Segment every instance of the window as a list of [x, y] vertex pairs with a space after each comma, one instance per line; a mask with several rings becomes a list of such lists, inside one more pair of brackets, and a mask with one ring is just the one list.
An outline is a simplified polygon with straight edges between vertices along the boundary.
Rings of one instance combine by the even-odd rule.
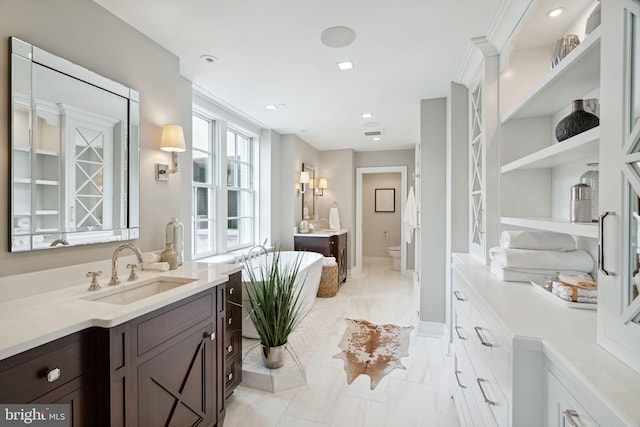
[[253, 139], [234, 130], [230, 129], [226, 131], [227, 163], [226, 161], [227, 175], [227, 224], [226, 243], [227, 249], [235, 249], [250, 246], [254, 243], [254, 227], [255, 221], [254, 208], [253, 163]]
[[215, 122], [198, 116], [194, 114], [192, 126], [193, 137], [192, 144], [193, 179], [192, 190], [192, 225], [193, 259], [216, 253], [216, 199], [217, 191], [215, 175], [216, 165], [214, 134], [214, 126]]

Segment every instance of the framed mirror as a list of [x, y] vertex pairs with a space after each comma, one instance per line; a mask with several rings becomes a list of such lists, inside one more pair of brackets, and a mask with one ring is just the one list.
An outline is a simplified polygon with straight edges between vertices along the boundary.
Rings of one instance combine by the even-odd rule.
[[300, 194], [302, 194], [302, 219], [307, 220], [314, 219], [315, 215], [315, 196], [314, 198], [315, 190], [315, 168], [311, 165], [303, 163], [302, 166], [302, 172], [309, 172], [309, 183], [304, 185], [304, 191]]
[[10, 251], [15, 252], [124, 240], [137, 239], [139, 233], [139, 95], [136, 91], [18, 39], [11, 37], [11, 156]]

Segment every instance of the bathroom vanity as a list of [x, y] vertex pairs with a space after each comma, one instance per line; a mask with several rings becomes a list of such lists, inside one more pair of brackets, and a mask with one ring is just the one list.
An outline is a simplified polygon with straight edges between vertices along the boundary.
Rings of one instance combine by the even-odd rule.
[[313, 233], [300, 233], [294, 234], [294, 251], [308, 251], [320, 253], [327, 257], [334, 257], [338, 265], [338, 283], [346, 282], [347, 272], [347, 230], [325, 231], [321, 230]]
[[[242, 361], [234, 356], [241, 351], [239, 346], [229, 351], [230, 345], [241, 325], [228, 316], [227, 296], [235, 296], [240, 279], [240, 266], [187, 263], [180, 269], [166, 273], [140, 272], [139, 287], [132, 281], [114, 288], [106, 286], [95, 292], [86, 292], [86, 284], [34, 295], [0, 303], [0, 323], [4, 326], [0, 342], [0, 403], [69, 403], [71, 426], [217, 425], [222, 426], [225, 413], [225, 399], [239, 382]], [[129, 295], [139, 292], [152, 275], [161, 276], [163, 283], [179, 283], [161, 292], [140, 299], [119, 297], [120, 290]]]

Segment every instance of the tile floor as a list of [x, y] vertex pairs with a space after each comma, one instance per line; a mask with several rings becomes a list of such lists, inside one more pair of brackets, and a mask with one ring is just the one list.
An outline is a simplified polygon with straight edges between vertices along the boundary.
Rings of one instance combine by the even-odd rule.
[[[345, 322], [340, 319], [331, 326], [327, 337], [319, 344], [307, 366], [307, 384], [298, 388], [272, 393], [239, 386], [228, 401], [225, 427], [310, 427], [317, 426], [374, 427], [408, 427], [412, 426], [439, 427], [459, 426], [454, 403], [449, 394], [449, 377], [442, 340], [435, 338], [417, 336], [417, 298], [414, 293], [412, 281], [391, 270], [388, 264], [365, 264], [363, 273], [357, 277], [350, 277], [340, 288], [340, 297], [348, 300], [346, 308], [347, 317], [366, 320], [379, 324], [388, 323], [416, 327], [412, 332], [408, 357], [401, 359], [407, 370], [396, 369], [382, 379], [375, 390], [370, 390], [369, 376], [360, 375], [351, 385], [346, 385], [346, 375], [343, 369], [343, 361], [332, 357], [340, 351], [337, 345], [346, 328]], [[321, 299], [323, 304], [331, 299]]]

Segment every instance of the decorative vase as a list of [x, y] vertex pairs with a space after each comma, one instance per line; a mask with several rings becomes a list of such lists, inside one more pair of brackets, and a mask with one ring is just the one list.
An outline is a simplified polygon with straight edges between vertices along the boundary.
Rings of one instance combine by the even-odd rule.
[[599, 207], [598, 203], [599, 195], [599, 178], [598, 163], [587, 163], [588, 171], [583, 174], [580, 178], [580, 183], [586, 184], [591, 187], [591, 210], [592, 222], [598, 222], [599, 218], [598, 219]]
[[284, 362], [286, 346], [286, 343], [280, 346], [272, 347], [261, 344], [262, 350], [261, 354], [263, 363], [267, 368], [271, 369], [275, 369], [280, 368], [284, 366]]
[[174, 249], [177, 254], [177, 265], [179, 266], [183, 264], [184, 254], [184, 228], [182, 223], [175, 217], [171, 217], [170, 222], [166, 226], [166, 244], [173, 244]]
[[561, 38], [556, 42], [553, 53], [551, 59], [551, 68], [553, 68], [576, 47], [579, 45], [580, 41], [577, 35], [568, 35]]
[[172, 243], [167, 243], [165, 250], [161, 253], [161, 257], [160, 262], [168, 262], [170, 270], [175, 270], [178, 266], [178, 259], [177, 254]]
[[585, 29], [585, 33], [588, 35], [596, 28], [600, 25], [601, 21], [601, 3], [599, 2], [589, 16], [586, 23]]
[[592, 128], [599, 126], [599, 118], [593, 114], [584, 111], [583, 100], [574, 100], [571, 114], [561, 120], [556, 127], [555, 132], [557, 141], [560, 142]]

